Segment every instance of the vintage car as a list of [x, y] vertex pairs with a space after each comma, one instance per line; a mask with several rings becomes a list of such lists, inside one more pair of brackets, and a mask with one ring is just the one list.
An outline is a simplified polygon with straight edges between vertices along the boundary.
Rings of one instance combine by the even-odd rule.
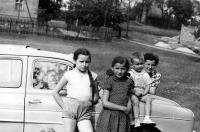
[[[64, 72], [71, 70], [73, 66], [72, 54], [67, 55], [65, 54], [50, 52], [32, 48], [28, 46], [16, 45], [0, 44], [0, 132], [41, 132], [48, 128], [54, 130], [57, 132], [64, 132], [63, 128], [62, 119], [62, 110], [55, 101], [52, 95], [52, 91], [62, 76]], [[192, 132], [194, 123], [194, 113], [190, 110], [182, 107], [178, 104], [172, 101], [158, 96], [154, 96], [151, 118], [158, 124], [154, 127], [158, 130], [164, 132]], [[102, 108], [101, 98], [98, 103], [95, 107], [93, 111], [91, 120], [95, 128], [96, 123], [99, 114]], [[140, 116], [141, 122], [144, 117], [144, 104], [140, 103]], [[66, 89], [64, 89], [59, 93], [64, 99], [66, 96]], [[102, 94], [102, 90], [100, 90], [100, 95]]]

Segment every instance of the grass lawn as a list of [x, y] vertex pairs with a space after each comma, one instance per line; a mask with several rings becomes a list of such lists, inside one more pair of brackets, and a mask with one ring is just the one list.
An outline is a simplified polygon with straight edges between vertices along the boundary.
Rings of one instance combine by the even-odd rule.
[[[56, 38], [44, 37], [33, 35], [20, 35], [4, 33], [0, 33], [0, 44], [15, 44], [28, 45], [35, 48], [39, 48], [45, 50], [63, 53], [70, 53], [74, 52], [78, 48], [83, 47], [88, 48], [92, 55], [92, 59], [91, 70], [98, 73], [100, 80], [104, 79], [106, 69], [110, 68], [112, 60], [115, 56], [122, 55], [128, 57], [135, 51], [148, 52], [152, 52], [158, 54], [160, 59], [160, 62], [157, 68], [158, 71], [162, 74], [161, 83], [157, 91], [157, 95], [162, 96], [175, 101], [184, 107], [191, 109], [195, 114], [195, 120], [196, 118], [195, 126], [195, 130], [198, 132], [200, 131], [200, 96], [200, 80], [199, 82], [200, 74], [200, 69], [199, 71], [200, 63], [200, 58], [184, 55], [163, 50], [156, 49], [140, 45], [127, 41], [115, 39], [111, 42], [106, 43], [106, 42], [79, 41], [73, 41], [58, 39]], [[138, 38], [134, 37], [134, 39], [142, 39], [148, 41], [148, 37], [149, 38], [153, 37], [151, 35], [143, 34], [139, 34], [135, 32], [135, 36], [138, 36]]]
[[[163, 36], [172, 37], [180, 35], [180, 31], [175, 30], [171, 30], [161, 29], [156, 27], [145, 25], [144, 24], [138, 25], [139, 24], [133, 21], [131, 21], [129, 25], [128, 39], [137, 41], [145, 43], [152, 45], [155, 45], [153, 44], [157, 43], [158, 39], [159, 39]], [[126, 35], [127, 25], [128, 24], [125, 23], [121, 24], [122, 31], [123, 31], [122, 33], [122, 37], [125, 37]]]
[[[148, 35], [148, 38], [147, 36], [146, 38], [147, 34], [137, 32], [133, 31], [129, 31], [128, 35], [128, 39], [131, 40], [141, 42], [147, 44], [152, 45], [156, 44], [161, 37], [162, 36], [152, 35]], [[126, 37], [126, 32], [124, 32], [126, 31], [122, 32], [122, 37], [126, 38], [125, 35]]]

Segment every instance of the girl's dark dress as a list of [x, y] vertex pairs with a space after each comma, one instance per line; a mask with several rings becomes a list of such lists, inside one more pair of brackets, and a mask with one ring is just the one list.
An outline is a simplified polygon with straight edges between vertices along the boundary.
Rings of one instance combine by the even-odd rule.
[[[130, 132], [130, 125], [129, 116], [122, 111], [114, 110], [112, 110], [105, 108], [104, 107], [100, 114], [97, 123], [96, 132]], [[102, 88], [110, 91], [110, 95], [108, 101], [118, 105], [125, 106], [127, 106], [128, 102], [128, 93], [129, 89], [133, 86], [133, 81], [127, 78], [122, 79], [119, 79], [113, 75], [108, 79]]]

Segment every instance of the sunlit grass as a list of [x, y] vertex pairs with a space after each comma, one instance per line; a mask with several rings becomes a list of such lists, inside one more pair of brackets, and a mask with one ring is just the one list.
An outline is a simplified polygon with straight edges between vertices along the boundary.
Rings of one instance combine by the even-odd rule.
[[[147, 26], [145, 25], [141, 26], [130, 24], [129, 27], [129, 31], [133, 31], [145, 34], [151, 35], [164, 36], [173, 37], [179, 35], [180, 35], [180, 31], [174, 30], [170, 30], [157, 28], [152, 26]], [[121, 23], [122, 30], [126, 31], [127, 29], [127, 25], [128, 24], [124, 23], [122, 25]]]

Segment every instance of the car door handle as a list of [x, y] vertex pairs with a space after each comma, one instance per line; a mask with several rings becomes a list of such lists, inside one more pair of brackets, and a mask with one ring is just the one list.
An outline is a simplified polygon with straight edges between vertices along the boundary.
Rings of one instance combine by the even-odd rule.
[[32, 101], [28, 101], [28, 105], [29, 105], [33, 104], [38, 105], [43, 103], [39, 100], [34, 100]]

